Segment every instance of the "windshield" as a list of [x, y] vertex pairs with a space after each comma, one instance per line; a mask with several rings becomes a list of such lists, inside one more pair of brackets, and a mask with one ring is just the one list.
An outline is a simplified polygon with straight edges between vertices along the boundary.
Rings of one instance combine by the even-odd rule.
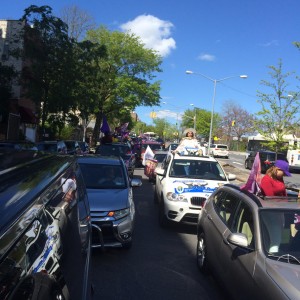
[[173, 160], [170, 170], [169, 177], [182, 177], [199, 179], [214, 180], [225, 181], [227, 180], [225, 174], [222, 169], [218, 162], [208, 161], [203, 161], [191, 160], [187, 159], [185, 160]]
[[300, 263], [300, 209], [261, 209], [260, 214], [261, 232], [263, 248], [267, 256], [274, 259], [291, 263]]
[[99, 154], [103, 156], [121, 156], [122, 158], [126, 158], [126, 155], [131, 153], [131, 151], [129, 147], [124, 145], [104, 145], [106, 144], [99, 146], [96, 151], [96, 154]]
[[168, 153], [163, 153], [165, 154], [155, 154], [154, 159], [158, 161], [160, 163], [163, 161], [167, 154]]
[[80, 163], [80, 165], [83, 175], [86, 187], [92, 189], [121, 189], [126, 188], [126, 184], [125, 175], [123, 169], [121, 165], [113, 165], [91, 164], [86, 164]]

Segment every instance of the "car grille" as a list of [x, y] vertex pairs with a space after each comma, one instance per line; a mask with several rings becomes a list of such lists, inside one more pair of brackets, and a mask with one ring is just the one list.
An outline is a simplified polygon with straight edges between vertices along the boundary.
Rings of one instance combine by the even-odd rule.
[[195, 206], [198, 206], [203, 207], [204, 203], [205, 203], [206, 199], [205, 197], [191, 197], [191, 204]]
[[[96, 225], [101, 228], [104, 242], [116, 241], [113, 233], [113, 224], [111, 221], [103, 222], [92, 221], [92, 223]], [[97, 230], [93, 228], [92, 231], [92, 244], [99, 244], [99, 235]]]

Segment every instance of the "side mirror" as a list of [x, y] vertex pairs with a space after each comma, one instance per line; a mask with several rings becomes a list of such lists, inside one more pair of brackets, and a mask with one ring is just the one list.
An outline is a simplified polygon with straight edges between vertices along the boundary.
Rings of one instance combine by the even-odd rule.
[[130, 183], [131, 187], [138, 187], [142, 185], [142, 181], [138, 178], [133, 178]]
[[227, 174], [229, 181], [232, 181], [236, 179], [236, 175], [231, 173], [229, 173]]
[[239, 247], [248, 248], [248, 241], [246, 235], [242, 233], [233, 233], [228, 236], [227, 241], [231, 244]]

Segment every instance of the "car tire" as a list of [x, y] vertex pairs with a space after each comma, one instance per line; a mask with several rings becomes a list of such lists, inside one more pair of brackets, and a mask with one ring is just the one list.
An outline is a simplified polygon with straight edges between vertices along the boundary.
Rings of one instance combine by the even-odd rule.
[[168, 226], [168, 220], [166, 216], [165, 217], [164, 208], [163, 200], [162, 198], [159, 204], [159, 209], [158, 218], [160, 227], [165, 228]]
[[196, 256], [197, 262], [197, 266], [199, 270], [203, 273], [208, 273], [207, 254], [207, 249], [206, 244], [205, 237], [204, 233], [202, 233], [198, 236], [197, 243]]
[[249, 166], [247, 161], [245, 161], [245, 169], [249, 169]]

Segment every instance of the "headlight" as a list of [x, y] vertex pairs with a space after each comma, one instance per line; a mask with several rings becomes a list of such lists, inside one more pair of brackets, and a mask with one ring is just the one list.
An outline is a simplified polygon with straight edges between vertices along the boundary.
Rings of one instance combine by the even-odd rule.
[[129, 216], [130, 210], [130, 208], [127, 208], [125, 209], [114, 211], [109, 212], [108, 215], [109, 216], [113, 217], [118, 220], [119, 219], [126, 217], [128, 214]]
[[168, 192], [166, 196], [168, 200], [172, 201], [187, 202], [188, 202], [187, 198], [185, 198], [185, 196], [181, 194], [177, 194], [172, 192]]

